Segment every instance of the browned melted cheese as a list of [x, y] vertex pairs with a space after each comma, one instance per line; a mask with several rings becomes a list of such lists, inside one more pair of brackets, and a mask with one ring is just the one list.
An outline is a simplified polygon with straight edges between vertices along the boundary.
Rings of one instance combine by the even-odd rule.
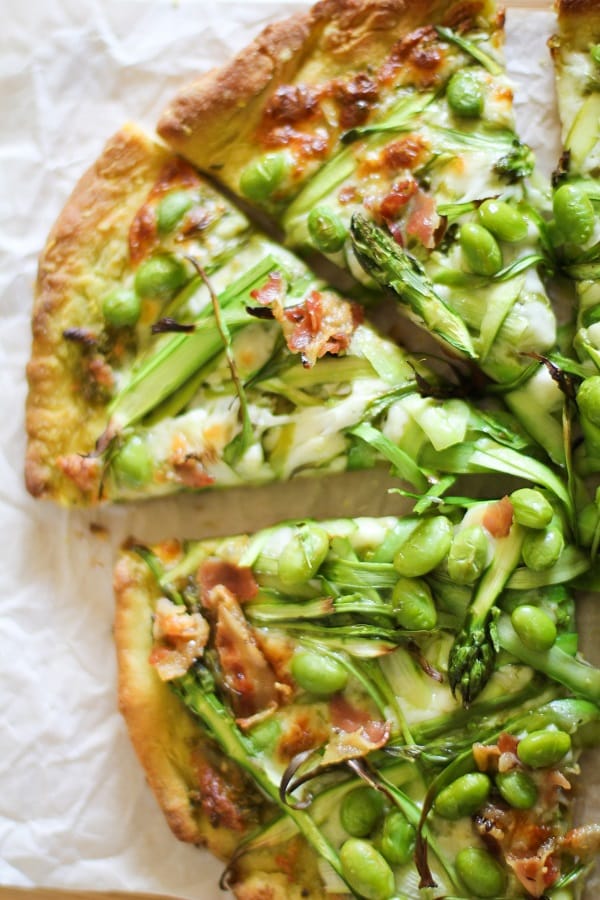
[[156, 214], [156, 207], [159, 200], [166, 194], [175, 189], [191, 189], [197, 187], [201, 184], [198, 174], [188, 163], [177, 157], [167, 162], [163, 167], [155, 184], [151, 189], [145, 202], [133, 218], [129, 232], [129, 254], [132, 265], [136, 266], [154, 250], [158, 242], [158, 236]]

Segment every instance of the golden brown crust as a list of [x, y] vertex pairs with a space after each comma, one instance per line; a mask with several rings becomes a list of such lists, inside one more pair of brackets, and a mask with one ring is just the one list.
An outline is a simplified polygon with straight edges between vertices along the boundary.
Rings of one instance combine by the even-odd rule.
[[152, 584], [147, 567], [134, 553], [128, 552], [120, 558], [114, 572], [114, 588], [116, 600], [115, 637], [119, 674], [119, 707], [126, 721], [132, 743], [150, 784], [173, 832], [182, 841], [208, 846], [221, 857], [229, 856], [235, 838], [224, 829], [209, 828], [193, 805], [191, 790], [193, 784], [192, 755], [200, 734], [192, 718], [149, 663], [148, 659], [152, 645], [152, 628], [151, 611], [155, 597], [152, 593]]
[[322, 0], [307, 13], [298, 14], [268, 27], [244, 50], [225, 66], [210, 72], [181, 90], [164, 112], [158, 124], [158, 132], [172, 147], [205, 170], [214, 170], [224, 183], [237, 190], [239, 172], [256, 153], [253, 136], [268, 99], [279, 85], [286, 83], [320, 84], [342, 75], [346, 76], [379, 66], [399, 38], [421, 26], [431, 23], [451, 24], [465, 16], [477, 15], [489, 21], [494, 13], [491, 0], [339, 0]]
[[[165, 683], [161, 681], [148, 659], [152, 646], [152, 611], [158, 595], [156, 583], [145, 563], [134, 552], [125, 551], [115, 567], [114, 584], [116, 607], [114, 632], [119, 672], [119, 706], [127, 725], [131, 741], [151, 787], [172, 831], [180, 840], [207, 847], [221, 859], [230, 860], [245, 831], [213, 824], [206, 813], [202, 800], [199, 774], [205, 761], [211, 764], [211, 752], [192, 717]], [[297, 900], [307, 897], [317, 900], [325, 900], [314, 854], [302, 840], [294, 838], [285, 845], [243, 855], [233, 868], [230, 881], [233, 892], [241, 900]], [[168, 554], [172, 546], [166, 542], [161, 546]], [[253, 827], [259, 819], [250, 817], [249, 826]], [[328, 895], [329, 900], [335, 900], [336, 895]]]
[[600, 37], [600, 8], [596, 0], [557, 0], [556, 6], [558, 17], [560, 39], [566, 48], [577, 50], [588, 50], [590, 44], [598, 41]]
[[81, 178], [52, 229], [40, 258], [32, 321], [33, 339], [31, 356], [27, 371], [29, 386], [26, 417], [28, 440], [25, 474], [27, 488], [34, 496], [51, 498], [67, 504], [95, 501], [94, 492], [81, 490], [55, 466], [57, 458], [72, 451], [91, 451], [105, 424], [105, 406], [101, 403], [90, 403], [78, 388], [76, 372], [81, 349], [63, 338], [64, 329], [78, 327], [94, 330], [101, 327], [101, 302], [104, 295], [119, 283], [128, 266], [128, 228], [135, 210], [140, 206], [169, 154], [134, 126], [128, 125], [110, 139], [96, 162]]

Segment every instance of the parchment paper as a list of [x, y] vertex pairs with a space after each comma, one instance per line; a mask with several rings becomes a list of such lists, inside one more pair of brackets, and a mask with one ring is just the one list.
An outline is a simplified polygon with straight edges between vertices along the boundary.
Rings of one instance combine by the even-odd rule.
[[[111, 634], [113, 611], [111, 572], [115, 550], [130, 533], [146, 541], [177, 534], [197, 537], [253, 529], [293, 515], [376, 514], [398, 510], [398, 500], [386, 495], [387, 475], [378, 473], [248, 491], [234, 491], [92, 512], [70, 512], [30, 499], [23, 488], [25, 366], [29, 354], [31, 293], [38, 253], [51, 225], [80, 174], [90, 165], [111, 133], [131, 118], [151, 128], [164, 104], [183, 80], [226, 59], [271, 19], [297, 7], [291, 3], [169, 2], [135, 0], [3, 0], [0, 108], [0, 359], [1, 436], [0, 441], [0, 711], [0, 884], [157, 891], [195, 900], [217, 900], [220, 866], [204, 852], [178, 843], [171, 835], [137, 765], [116, 706], [116, 673]], [[553, 28], [551, 15], [508, 13], [508, 55], [517, 90], [517, 107], [523, 135], [538, 149], [547, 172], [558, 157], [558, 134], [554, 118], [550, 67], [544, 41]]]

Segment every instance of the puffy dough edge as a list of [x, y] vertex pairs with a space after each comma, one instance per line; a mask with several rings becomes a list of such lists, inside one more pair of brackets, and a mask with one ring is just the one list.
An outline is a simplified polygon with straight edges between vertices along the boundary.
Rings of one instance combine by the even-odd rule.
[[431, 23], [450, 24], [468, 15], [478, 15], [491, 20], [495, 12], [492, 0], [340, 0], [322, 0], [306, 13], [300, 13], [270, 25], [229, 63], [220, 68], [214, 69], [182, 88], [162, 114], [157, 130], [166, 142], [201, 168], [214, 171], [219, 179], [236, 190], [238, 173], [254, 154], [253, 135], [268, 97], [280, 84], [293, 82], [299, 75], [311, 84], [381, 63], [395, 42], [401, 37], [419, 27]]
[[[242, 835], [223, 827], [215, 828], [199, 813], [194, 814], [189, 795], [191, 775], [186, 780], [186, 761], [192, 748], [202, 751], [197, 724], [147, 662], [151, 646], [151, 606], [156, 594], [156, 585], [143, 561], [132, 552], [122, 552], [115, 567], [113, 583], [116, 602], [114, 630], [118, 667], [118, 690], [119, 708], [124, 717], [133, 747], [151, 788], [171, 830], [179, 840], [205, 847], [222, 860], [230, 859]], [[301, 851], [303, 883], [291, 884], [274, 855], [267, 851], [242, 857], [234, 872], [232, 891], [239, 900], [325, 900], [313, 852], [303, 844]], [[327, 894], [328, 900], [345, 900], [347, 894]]]
[[128, 264], [128, 231], [132, 216], [143, 201], [170, 152], [153, 141], [135, 125], [129, 123], [109, 139], [95, 163], [81, 177], [51, 230], [39, 260], [32, 317], [32, 348], [27, 370], [29, 389], [26, 405], [26, 426], [28, 438], [25, 466], [25, 486], [34, 497], [53, 499], [64, 504], [90, 505], [97, 499], [90, 493], [84, 493], [55, 466], [59, 455], [77, 451], [90, 452], [106, 423], [106, 409], [102, 405], [91, 407], [77, 391], [75, 374], [78, 350], [61, 336], [66, 327], [92, 328], [101, 326], [101, 301], [104, 294], [119, 284]]

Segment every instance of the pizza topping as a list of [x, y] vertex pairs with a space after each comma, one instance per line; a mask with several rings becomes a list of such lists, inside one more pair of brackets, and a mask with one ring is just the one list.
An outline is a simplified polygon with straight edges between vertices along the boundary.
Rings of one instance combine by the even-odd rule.
[[101, 461], [98, 457], [82, 455], [75, 453], [57, 457], [57, 465], [64, 475], [73, 481], [80, 490], [85, 493], [97, 492], [99, 488], [101, 473]]
[[178, 605], [165, 597], [160, 597], [156, 605], [153, 628], [154, 645], [150, 654], [149, 661], [154, 667], [163, 681], [168, 681], [186, 674], [193, 662], [202, 656], [209, 636], [209, 625], [200, 613], [189, 613], [184, 606]]
[[313, 116], [318, 109], [318, 98], [315, 92], [305, 85], [280, 85], [270, 99], [264, 111], [264, 118], [280, 124], [293, 124]]
[[502, 538], [507, 537], [510, 532], [513, 520], [513, 507], [510, 497], [506, 496], [494, 503], [488, 505], [485, 512], [481, 523], [494, 538]]
[[350, 80], [336, 83], [333, 88], [334, 97], [341, 106], [339, 124], [344, 130], [363, 124], [367, 119], [372, 107], [378, 99], [379, 91], [377, 83], [366, 73], [359, 73]]
[[408, 168], [413, 169], [422, 164], [429, 151], [429, 147], [427, 142], [420, 134], [410, 134], [387, 145], [382, 152], [381, 156], [381, 160], [385, 168], [391, 171]]
[[419, 190], [413, 199], [406, 224], [406, 234], [415, 238], [427, 249], [434, 249], [436, 242], [436, 233], [440, 223], [440, 218], [436, 210], [436, 201], [431, 195]]
[[379, 721], [370, 721], [352, 731], [336, 730], [325, 747], [322, 762], [323, 766], [336, 764], [348, 760], [361, 758], [373, 751], [381, 748], [388, 742], [390, 735], [390, 724]]
[[394, 221], [405, 208], [410, 200], [419, 190], [417, 182], [413, 178], [409, 178], [400, 181], [394, 182], [389, 193], [384, 197], [379, 206], [379, 212], [382, 218], [387, 221]]
[[193, 759], [196, 769], [199, 791], [199, 801], [204, 812], [213, 828], [227, 828], [239, 832], [244, 831], [247, 826], [247, 811], [245, 807], [246, 789], [243, 785], [233, 785], [232, 780], [233, 772], [228, 771], [226, 775], [222, 774], [198, 752]]
[[444, 56], [435, 27], [427, 25], [420, 28], [400, 39], [394, 46], [390, 55], [380, 72], [380, 79], [384, 82], [389, 82], [393, 80], [400, 74], [403, 79], [412, 80], [418, 87], [427, 87], [435, 84], [439, 73], [443, 66]]
[[263, 306], [269, 306], [277, 304], [282, 304], [286, 295], [286, 284], [280, 271], [275, 271], [270, 273], [266, 282], [262, 286], [251, 291], [250, 296]]
[[252, 629], [246, 620], [237, 600], [231, 592], [222, 585], [217, 585], [202, 599], [216, 617], [215, 634], [215, 647], [217, 651], [224, 687], [229, 696], [236, 716], [247, 718], [278, 703], [279, 698], [275, 676], [258, 645]]
[[203, 561], [198, 571], [198, 580], [201, 588], [202, 596], [207, 598], [211, 591], [218, 585], [224, 586], [241, 603], [254, 599], [259, 589], [251, 568], [238, 566], [232, 563], [213, 557]]

